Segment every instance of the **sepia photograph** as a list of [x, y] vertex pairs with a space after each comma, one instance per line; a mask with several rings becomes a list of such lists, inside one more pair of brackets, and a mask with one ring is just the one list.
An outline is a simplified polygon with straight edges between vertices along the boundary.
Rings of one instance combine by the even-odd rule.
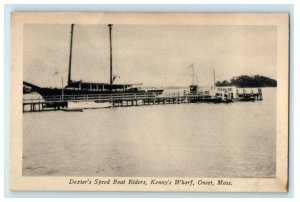
[[222, 14], [144, 13], [27, 13], [17, 12], [12, 14], [12, 64], [11, 68], [13, 97], [12, 109], [14, 129], [19, 122], [18, 129], [12, 130], [11, 149], [11, 180], [11, 188], [18, 190], [83, 190], [166, 191], [266, 191], [287, 192], [288, 110], [288, 14], [282, 13]]

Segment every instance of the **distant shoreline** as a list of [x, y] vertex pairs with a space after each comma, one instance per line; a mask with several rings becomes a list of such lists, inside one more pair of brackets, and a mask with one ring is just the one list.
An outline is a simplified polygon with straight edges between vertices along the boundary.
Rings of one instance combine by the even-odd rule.
[[234, 77], [228, 81], [227, 80], [219, 81], [216, 82], [216, 86], [236, 86], [240, 88], [249, 88], [268, 87], [277, 87], [277, 81], [274, 79], [267, 77], [259, 75], [250, 76], [246, 75], [240, 75], [242, 76]]

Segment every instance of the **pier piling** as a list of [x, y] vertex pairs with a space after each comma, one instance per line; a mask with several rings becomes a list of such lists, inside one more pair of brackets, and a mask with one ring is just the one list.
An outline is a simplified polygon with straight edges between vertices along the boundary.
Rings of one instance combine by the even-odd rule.
[[[68, 101], [83, 102], [87, 102], [94, 101], [100, 103], [110, 102], [113, 107], [125, 107], [134, 106], [157, 105], [164, 104], [162, 105], [171, 104], [191, 103], [200, 102], [214, 102], [214, 98], [212, 98], [209, 94], [205, 93], [197, 94], [190, 94], [186, 93], [182, 95], [176, 94], [172, 94], [155, 97], [154, 95], [144, 94], [124, 94], [117, 95], [119, 94], [95, 95], [65, 95], [63, 100], [58, 96], [50, 96], [43, 99], [23, 99], [23, 112], [38, 112], [52, 110], [60, 110], [64, 108], [68, 108]], [[237, 95], [238, 99], [252, 98], [251, 97], [255, 99], [255, 101], [262, 101], [262, 90], [259, 88], [257, 94], [252, 91], [248, 94], [244, 92]]]

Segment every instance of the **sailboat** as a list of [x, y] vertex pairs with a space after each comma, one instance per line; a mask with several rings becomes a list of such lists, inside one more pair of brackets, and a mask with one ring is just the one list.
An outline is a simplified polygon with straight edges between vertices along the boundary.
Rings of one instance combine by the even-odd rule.
[[71, 76], [72, 64], [72, 54], [73, 40], [74, 24], [71, 24], [71, 30], [69, 59], [68, 80], [67, 86], [63, 88], [48, 88], [40, 87], [29, 82], [23, 81], [23, 89], [25, 89], [24, 93], [32, 92], [36, 92], [44, 97], [49, 96], [58, 96], [62, 95], [62, 91], [65, 96], [72, 95], [78, 95], [97, 94], [101, 95], [102, 94], [146, 94], [149, 96], [156, 96], [161, 95], [164, 89], [151, 88], [149, 89], [143, 88], [141, 84], [118, 84], [114, 83], [116, 77], [113, 73], [112, 58], [112, 24], [108, 24], [109, 31], [110, 47], [110, 83], [100, 83], [80, 81], [76, 81], [72, 80]]

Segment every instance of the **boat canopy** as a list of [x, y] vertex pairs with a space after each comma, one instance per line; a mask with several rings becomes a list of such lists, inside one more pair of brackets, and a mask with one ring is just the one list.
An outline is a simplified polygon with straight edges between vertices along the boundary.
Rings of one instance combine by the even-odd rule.
[[103, 83], [85, 82], [70, 82], [65, 88], [69, 89], [78, 90], [82, 90], [99, 91], [124, 91], [129, 87], [133, 85], [134, 84], [115, 84]]

